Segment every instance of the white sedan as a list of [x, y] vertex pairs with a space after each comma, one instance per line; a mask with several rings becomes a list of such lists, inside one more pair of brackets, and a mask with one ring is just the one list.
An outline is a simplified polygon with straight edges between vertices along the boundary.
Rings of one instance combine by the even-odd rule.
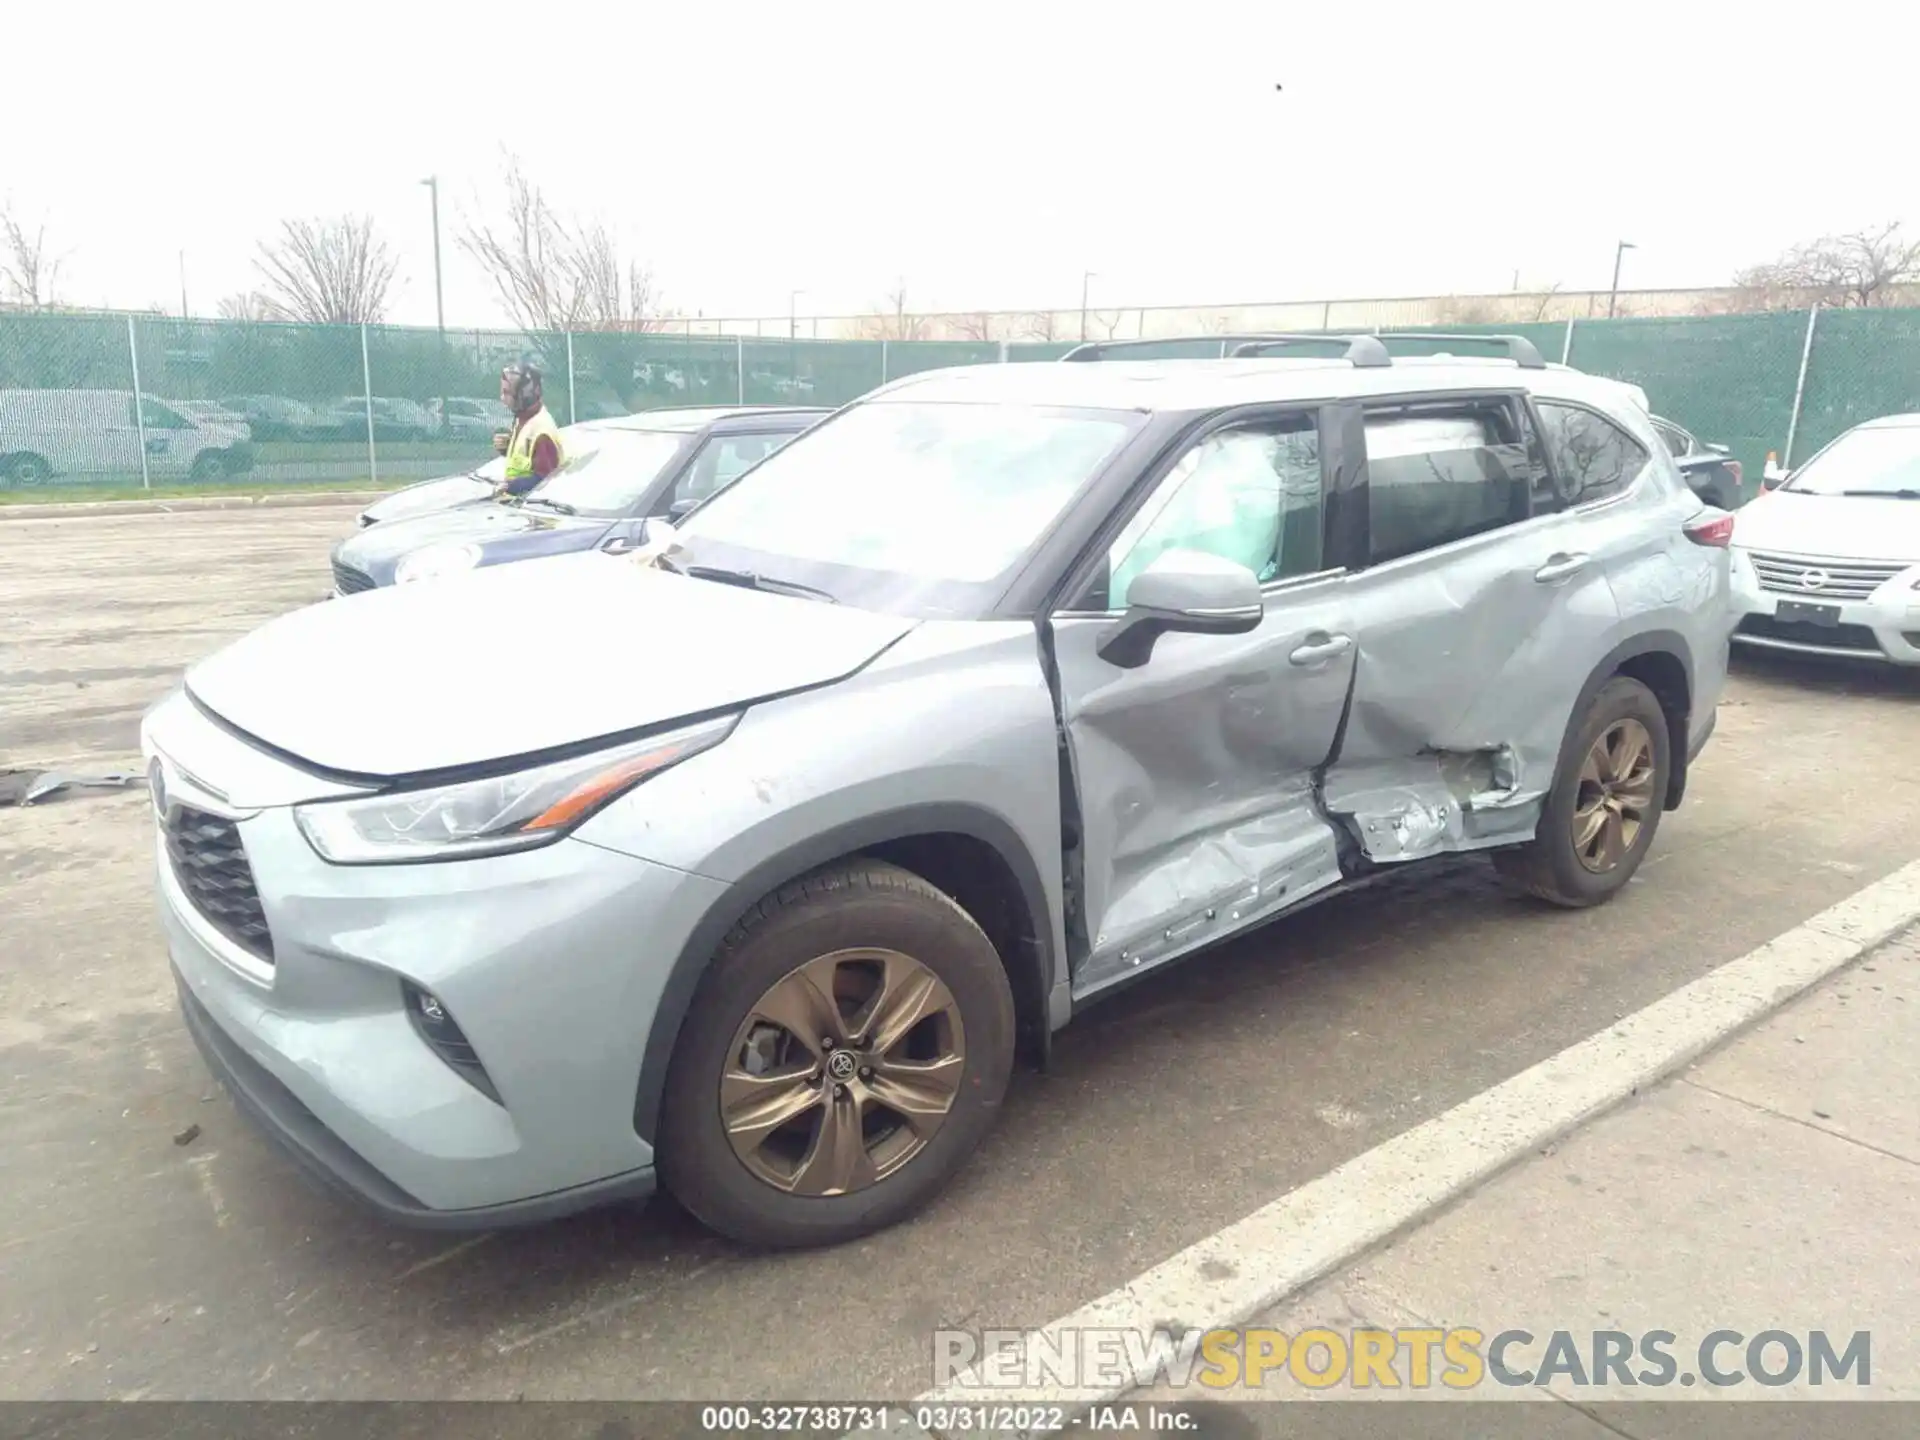
[[1738, 512], [1733, 542], [1733, 591], [1740, 618], [1732, 639], [1743, 646], [1920, 665], [1920, 413], [1879, 418], [1850, 429]]

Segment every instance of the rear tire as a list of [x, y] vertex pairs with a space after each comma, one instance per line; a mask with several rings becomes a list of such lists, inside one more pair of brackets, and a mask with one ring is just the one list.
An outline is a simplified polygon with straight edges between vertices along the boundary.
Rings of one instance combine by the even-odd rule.
[[[1015, 1047], [1015, 1013], [1008, 975], [986, 934], [951, 898], [910, 871], [875, 861], [854, 861], [815, 872], [762, 899], [723, 940], [696, 993], [668, 1069], [657, 1149], [663, 1187], [708, 1227], [745, 1244], [779, 1248], [839, 1244], [899, 1222], [929, 1202], [964, 1164], [992, 1123], [1010, 1079]], [[832, 1013], [813, 1003], [829, 995]]]
[[1533, 842], [1492, 854], [1495, 869], [1510, 883], [1534, 897], [1565, 908], [1586, 908], [1609, 900], [1632, 879], [1650, 847], [1664, 809], [1672, 763], [1667, 718], [1652, 690], [1636, 679], [1617, 675], [1599, 690], [1564, 751]]
[[227, 473], [226, 458], [220, 452], [203, 452], [196, 457], [191, 468], [189, 478], [196, 482], [213, 482], [224, 478]]

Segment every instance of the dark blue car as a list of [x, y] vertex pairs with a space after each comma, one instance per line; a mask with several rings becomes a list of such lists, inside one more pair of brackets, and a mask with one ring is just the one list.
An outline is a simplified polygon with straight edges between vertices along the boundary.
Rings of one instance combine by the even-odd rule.
[[827, 414], [828, 408], [727, 407], [653, 411], [570, 426], [564, 432], [567, 455], [563, 467], [522, 499], [475, 504], [379, 523], [347, 537], [332, 552], [335, 595], [537, 557], [596, 548], [631, 548], [646, 519], [682, 513]]

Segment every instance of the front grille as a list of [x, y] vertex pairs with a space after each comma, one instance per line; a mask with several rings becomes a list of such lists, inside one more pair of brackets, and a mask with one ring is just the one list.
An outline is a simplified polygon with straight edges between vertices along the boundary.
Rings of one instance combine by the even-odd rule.
[[236, 825], [232, 821], [184, 806], [172, 808], [164, 826], [165, 842], [175, 876], [194, 908], [220, 933], [253, 956], [271, 965], [274, 960], [272, 942], [249, 862]]
[[1866, 627], [1853, 624], [1825, 626], [1799, 622], [1782, 621], [1774, 617], [1755, 614], [1745, 617], [1739, 627], [1740, 632], [1758, 637], [1814, 646], [1878, 655], [1883, 653], [1873, 632]]
[[374, 580], [364, 572], [335, 560], [331, 563], [336, 590], [344, 594], [351, 594], [374, 588]]
[[[1761, 590], [1812, 599], [1859, 600], [1867, 598], [1884, 583], [1911, 567], [1912, 562], [1901, 563], [1824, 560], [1816, 557], [1751, 552], [1750, 556]], [[1810, 586], [1804, 580], [1810, 572], [1820, 583]]]

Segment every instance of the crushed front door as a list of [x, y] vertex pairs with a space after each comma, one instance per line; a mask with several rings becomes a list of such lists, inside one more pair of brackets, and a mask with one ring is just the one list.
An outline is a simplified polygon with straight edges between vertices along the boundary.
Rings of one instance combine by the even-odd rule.
[[[1086, 993], [1220, 937], [1340, 879], [1339, 839], [1315, 800], [1316, 772], [1332, 751], [1358, 650], [1340, 576], [1320, 570], [1322, 496], [1317, 438], [1310, 418], [1292, 417], [1215, 431], [1180, 457], [1111, 548], [1089, 601], [1051, 621], [1058, 691], [1078, 823], [1068, 871], [1077, 885], [1076, 995]], [[1245, 564], [1265, 581], [1265, 619], [1242, 635], [1163, 634], [1145, 664], [1129, 670], [1101, 658], [1097, 649], [1124, 609], [1126, 584], [1153, 557], [1171, 548], [1201, 549]]]

